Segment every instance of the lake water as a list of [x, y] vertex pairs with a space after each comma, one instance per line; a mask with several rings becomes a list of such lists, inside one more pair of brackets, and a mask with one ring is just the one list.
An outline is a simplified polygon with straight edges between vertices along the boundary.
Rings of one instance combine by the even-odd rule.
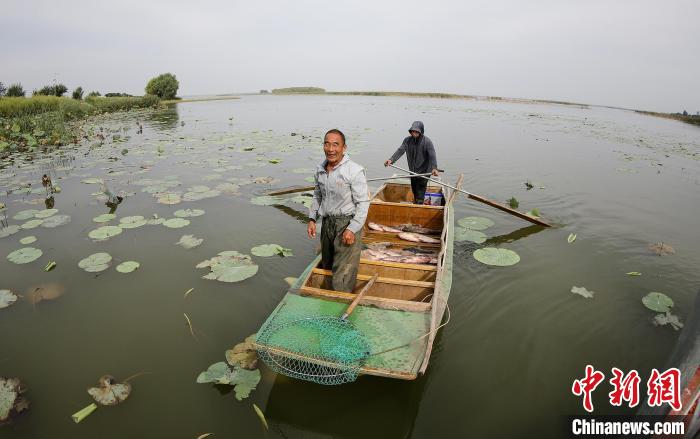
[[[26, 295], [13, 306], [0, 310], [0, 375], [21, 377], [32, 408], [0, 431], [0, 436], [22, 438], [194, 438], [209, 431], [217, 437], [375, 437], [379, 438], [492, 437], [557, 436], [561, 415], [583, 413], [581, 399], [571, 394], [572, 380], [582, 377], [587, 363], [610, 376], [610, 367], [639, 371], [643, 387], [652, 368], [663, 369], [681, 332], [651, 324], [655, 314], [640, 302], [651, 291], [663, 292], [674, 300], [673, 313], [687, 323], [700, 278], [700, 128], [682, 123], [613, 109], [478, 101], [346, 96], [244, 96], [237, 100], [185, 103], [159, 112], [108, 116], [90, 123], [90, 140], [33, 161], [3, 162], [0, 171], [0, 202], [7, 204], [7, 225], [26, 223], [12, 218], [23, 209], [45, 209], [41, 175], [48, 172], [62, 190], [54, 196], [54, 207], [72, 220], [56, 228], [35, 227], [0, 239], [0, 288]], [[463, 172], [465, 190], [502, 202], [515, 196], [522, 212], [535, 208], [558, 228], [543, 229], [463, 197], [456, 198], [456, 218], [479, 215], [494, 220], [487, 243], [516, 251], [522, 260], [512, 267], [490, 267], [473, 260], [474, 245], [455, 245], [454, 281], [449, 302], [452, 319], [437, 338], [427, 374], [412, 383], [364, 376], [352, 384], [331, 388], [278, 377], [262, 366], [262, 380], [249, 398], [237, 402], [231, 389], [195, 383], [198, 374], [225, 357], [223, 352], [256, 331], [286, 292], [286, 276], [298, 276], [314, 256], [318, 243], [305, 238], [305, 207], [289, 200], [283, 207], [253, 205], [249, 200], [274, 187], [301, 185], [322, 156], [322, 133], [337, 126], [347, 134], [350, 156], [365, 167], [369, 178], [392, 174], [381, 165], [399, 145], [413, 119], [425, 122], [427, 136], [433, 139], [444, 180], [452, 182]], [[226, 249], [249, 254], [252, 246], [273, 242], [293, 250], [294, 257], [257, 258], [258, 274], [242, 282], [228, 284], [201, 278], [208, 271], [194, 266]], [[121, 379], [137, 374], [130, 397], [122, 405], [100, 408], [78, 425], [70, 415], [93, 401], [86, 391], [105, 373]], [[88, 238], [89, 231], [127, 216], [173, 218], [176, 210], [188, 208], [206, 211], [181, 229], [147, 224], [100, 242]], [[101, 177], [111, 192], [127, 196], [114, 212], [118, 219], [99, 225], [92, 219], [110, 210], [99, 196], [100, 185], [80, 182]], [[32, 263], [17, 265], [4, 258], [32, 234], [44, 255]], [[65, 288], [64, 296], [32, 305], [25, 297], [39, 284], [57, 283]], [[77, 262], [95, 252], [107, 252], [114, 258], [109, 269], [99, 273], [84, 272]], [[172, 192], [171, 200], [193, 191], [213, 197], [167, 205], [143, 190]], [[606, 384], [594, 393], [595, 414], [634, 412], [608, 405]], [[186, 233], [205, 239], [200, 246], [188, 250], [174, 244]], [[675, 254], [659, 257], [647, 248], [658, 241], [673, 246]], [[116, 264], [135, 259], [141, 267], [129, 275], [115, 271]], [[265, 412], [271, 430], [265, 432], [252, 407], [253, 402]], [[596, 292], [591, 300], [570, 292], [573, 285]], [[273, 177], [272, 184], [251, 183], [251, 177]], [[43, 271], [49, 261], [58, 263], [52, 272]], [[196, 337], [192, 336], [183, 313], [189, 317]], [[578, 235], [573, 243], [566, 242], [570, 232]], [[94, 137], [103, 128], [104, 142]]]

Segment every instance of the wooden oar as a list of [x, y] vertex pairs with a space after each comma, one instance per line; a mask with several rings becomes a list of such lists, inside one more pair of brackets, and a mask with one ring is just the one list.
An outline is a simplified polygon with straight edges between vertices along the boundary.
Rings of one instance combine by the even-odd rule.
[[[536, 224], [547, 227], [551, 227], [551, 225], [537, 218], [524, 214], [506, 206], [478, 195], [473, 194], [450, 185], [427, 177], [422, 177], [429, 181], [452, 189], [466, 195], [471, 199], [478, 201], [530, 222]], [[388, 165], [392, 167], [416, 176], [421, 175], [391, 164]]]
[[[312, 190], [316, 187], [314, 186], [291, 186], [289, 187], [281, 188], [274, 191], [268, 193], [269, 196], [290, 194], [291, 193], [304, 192]], [[426, 176], [433, 175], [430, 173], [424, 173], [426, 174], [410, 175], [396, 175], [389, 177], [384, 177], [368, 179], [365, 181], [378, 181], [394, 179], [415, 177], [416, 176]], [[442, 172], [442, 170], [439, 171]]]

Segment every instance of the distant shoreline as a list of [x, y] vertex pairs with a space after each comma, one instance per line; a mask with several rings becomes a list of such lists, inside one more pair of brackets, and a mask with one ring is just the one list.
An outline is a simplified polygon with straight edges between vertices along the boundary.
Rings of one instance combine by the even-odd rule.
[[168, 100], [161, 101], [161, 104], [173, 104], [193, 102], [213, 101], [220, 100], [224, 100], [241, 99], [237, 96], [225, 95], [216, 95], [218, 96], [197, 97], [176, 99]]

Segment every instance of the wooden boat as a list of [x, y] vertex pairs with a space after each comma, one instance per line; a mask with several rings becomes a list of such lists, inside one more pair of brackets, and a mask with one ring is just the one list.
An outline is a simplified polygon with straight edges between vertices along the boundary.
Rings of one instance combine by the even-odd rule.
[[[332, 272], [320, 268], [321, 256], [316, 257], [300, 276], [268, 318], [258, 333], [262, 333], [267, 326], [311, 316], [340, 316], [359, 291], [374, 274], [379, 275], [349, 319], [369, 342], [372, 353], [360, 370], [360, 374], [408, 380], [413, 380], [427, 369], [434, 340], [444, 315], [452, 281], [454, 226], [452, 202], [455, 192], [450, 190], [443, 192], [442, 188], [429, 186], [427, 191], [444, 193], [446, 202], [444, 206], [415, 205], [409, 183], [386, 183], [371, 198], [367, 221], [363, 229], [362, 240], [364, 244], [376, 242], [389, 242], [400, 248], [416, 247], [438, 251], [437, 264], [413, 264], [372, 260], [361, 258], [356, 287], [353, 293], [339, 292], [327, 288]], [[391, 226], [410, 223], [441, 231], [439, 244], [416, 243], [402, 240], [396, 234], [371, 230], [366, 226], [370, 222]], [[258, 349], [275, 348], [257, 344]], [[461, 185], [461, 175], [455, 187]]]

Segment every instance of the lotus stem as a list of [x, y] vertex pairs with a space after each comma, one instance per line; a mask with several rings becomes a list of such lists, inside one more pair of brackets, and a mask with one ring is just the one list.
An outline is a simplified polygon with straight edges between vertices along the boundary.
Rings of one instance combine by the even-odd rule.
[[88, 416], [97, 409], [97, 405], [95, 403], [91, 403], [91, 404], [77, 412], [72, 415], [72, 419], [73, 419], [75, 423], [78, 423]]

